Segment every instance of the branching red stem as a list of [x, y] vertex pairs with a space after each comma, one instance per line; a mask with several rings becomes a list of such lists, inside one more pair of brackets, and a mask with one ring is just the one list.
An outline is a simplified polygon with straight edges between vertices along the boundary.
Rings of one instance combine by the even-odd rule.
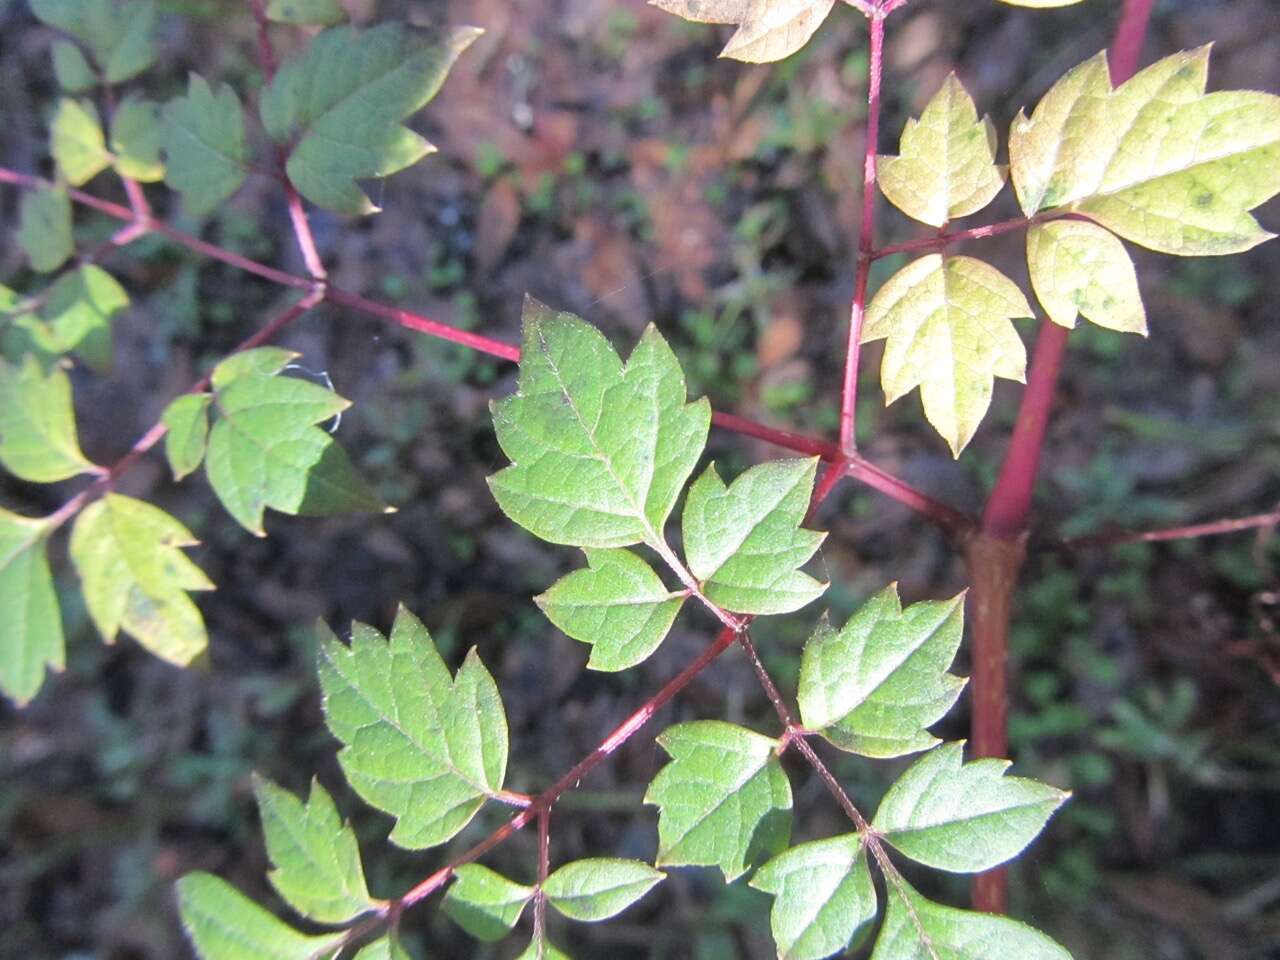
[[1064, 540], [1058, 545], [1062, 548], [1071, 549], [1112, 546], [1131, 543], [1150, 542], [1160, 542], [1199, 538], [1280, 526], [1280, 510], [1234, 519], [1227, 519], [1186, 526], [1150, 531], [1118, 531]]

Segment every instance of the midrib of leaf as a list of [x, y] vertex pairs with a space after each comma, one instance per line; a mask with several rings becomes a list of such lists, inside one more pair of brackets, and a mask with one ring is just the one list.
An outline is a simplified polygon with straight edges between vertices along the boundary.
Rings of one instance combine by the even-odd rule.
[[[344, 899], [351, 897], [363, 899], [358, 892], [351, 889], [348, 883], [349, 879], [339, 863], [337, 856], [337, 844], [333, 838], [326, 838], [325, 848], [326, 858], [333, 875], [340, 878], [341, 892]], [[295, 821], [287, 817], [280, 817], [290, 838], [305, 860], [321, 870], [325, 870], [326, 864], [309, 853], [307, 844], [301, 839], [305, 834], [305, 829], [294, 830]], [[310, 825], [310, 802], [306, 806], [306, 823]], [[341, 819], [339, 815], [340, 827], [341, 833]]]
[[[741, 789], [759, 774], [767, 771], [768, 756], [766, 756], [763, 764], [749, 771], [745, 777], [736, 782], [730, 790], [724, 792], [712, 807], [693, 822], [681, 837], [682, 841], [723, 808], [730, 800], [734, 800]], [[723, 781], [710, 780], [699, 777], [690, 777], [687, 782], [715, 788], [723, 788]], [[739, 847], [742, 837], [742, 823], [740, 817], [735, 827]], [[745, 756], [741, 753], [721, 748], [716, 752], [734, 756]]]
[[923, 924], [915, 905], [907, 894], [900, 875], [880, 846], [878, 838], [871, 838], [871, 848], [885, 876], [893, 886], [907, 911], [921, 944], [928, 953], [930, 960], [943, 960], [934, 945]]
[[211, 143], [184, 124], [172, 124], [179, 133], [218, 156], [228, 161], [247, 172], [252, 172], [252, 168], [243, 160], [230, 154], [217, 145]]
[[[706, 580], [711, 581], [733, 558], [737, 556], [738, 552], [750, 537], [766, 520], [792, 490], [788, 489], [782, 492], [769, 508], [753, 521], [734, 545], [726, 558], [717, 565], [714, 571], [707, 576]], [[729, 493], [729, 488], [727, 485], [723, 497], [727, 500]], [[765, 556], [773, 555], [774, 552]]]

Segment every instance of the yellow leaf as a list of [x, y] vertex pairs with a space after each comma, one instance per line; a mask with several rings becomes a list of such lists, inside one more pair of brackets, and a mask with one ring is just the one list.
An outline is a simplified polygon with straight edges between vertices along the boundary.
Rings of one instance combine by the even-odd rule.
[[1027, 255], [1031, 281], [1037, 296], [1052, 321], [1068, 328], [1074, 328], [1078, 314], [1100, 326], [1117, 331], [1147, 334], [1147, 322], [1133, 263], [1122, 243], [1112, 234], [1097, 225], [1077, 220], [1060, 220], [1033, 226], [1027, 236]]
[[826, 18], [834, 5], [835, 0], [651, 0], [653, 5], [688, 20], [706, 23], [738, 25], [738, 29], [721, 52], [721, 56], [752, 63], [762, 63], [780, 60], [794, 53], [804, 45]]

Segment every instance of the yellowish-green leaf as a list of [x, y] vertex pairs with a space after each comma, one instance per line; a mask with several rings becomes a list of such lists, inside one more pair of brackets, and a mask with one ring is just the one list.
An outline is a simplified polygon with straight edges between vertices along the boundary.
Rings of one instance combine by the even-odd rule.
[[346, 19], [346, 12], [339, 0], [269, 0], [266, 10], [267, 18], [275, 22], [313, 26], [330, 26], [341, 22]]
[[534, 892], [533, 888], [515, 883], [483, 865], [471, 863], [459, 867], [455, 872], [456, 879], [446, 895], [443, 904], [443, 910], [470, 935], [483, 941], [496, 941], [507, 935], [514, 926]]
[[185, 666], [208, 645], [204, 619], [186, 591], [215, 589], [213, 583], [180, 549], [199, 543], [187, 529], [169, 514], [140, 500], [110, 493], [85, 508], [77, 519], [70, 541], [70, 554], [82, 581], [85, 601], [95, 625], [106, 642], [112, 642], [122, 628], [154, 654], [174, 664]]
[[12, 330], [21, 332], [23, 352], [35, 353], [51, 368], [63, 354], [73, 353], [96, 371], [105, 371], [110, 367], [112, 355], [112, 318], [129, 304], [128, 295], [116, 280], [98, 266], [87, 264], [78, 269], [63, 273], [44, 294], [38, 313], [25, 313], [12, 318]]
[[30, 482], [51, 483], [84, 473], [101, 472], [81, 453], [76, 429], [70, 381], [63, 369], [55, 368], [46, 374], [35, 356], [27, 355], [20, 369], [0, 358], [0, 463], [13, 474]]
[[180, 480], [198, 468], [204, 457], [207, 447], [209, 428], [209, 408], [213, 398], [211, 394], [186, 394], [175, 399], [165, 410], [162, 419], [167, 429], [165, 440], [166, 455], [175, 479]]
[[82, 185], [111, 164], [111, 156], [107, 149], [105, 137], [97, 111], [90, 100], [60, 99], [51, 127], [51, 151], [60, 173], [71, 185]]
[[155, 102], [130, 95], [121, 103], [112, 120], [111, 131], [111, 149], [115, 156], [115, 167], [122, 176], [142, 182], [157, 182], [164, 179], [165, 169], [160, 157], [162, 128], [160, 106]]
[[414, 960], [410, 954], [392, 934], [388, 934], [365, 945], [355, 956], [354, 960]]
[[751, 63], [764, 63], [783, 59], [803, 47], [826, 18], [834, 5], [835, 0], [650, 0], [655, 6], [686, 19], [696, 22], [737, 25], [738, 29], [719, 55]]
[[995, 162], [997, 135], [989, 116], [979, 120], [974, 102], [955, 75], [951, 73], [918, 120], [909, 119], [902, 137], [899, 157], [882, 156], [877, 160], [878, 181], [887, 199], [909, 216], [939, 228], [954, 219], [972, 214], [987, 206], [1003, 187], [1007, 170]]
[[34, 270], [44, 273], [55, 271], [73, 254], [72, 217], [70, 200], [64, 186], [46, 186], [42, 185], [24, 193], [19, 204], [19, 225], [17, 239]]
[[317, 936], [304, 935], [266, 911], [221, 879], [208, 873], [196, 872], [187, 875], [177, 882], [178, 904], [183, 926], [201, 960], [329, 960], [337, 955], [347, 938], [344, 931]]
[[65, 664], [65, 647], [60, 610], [45, 547], [49, 528], [46, 520], [23, 517], [0, 508], [0, 690], [21, 706], [30, 701], [42, 686], [47, 668], [61, 670]]
[[1120, 240], [1106, 230], [1092, 223], [1074, 220], [1058, 220], [1032, 226], [1028, 233], [1027, 253], [1030, 276], [1035, 293], [1052, 321], [1068, 328], [1074, 328], [1078, 315], [1104, 328], [1146, 335], [1147, 321], [1133, 263]]
[[1123, 237], [1151, 249], [1179, 255], [1216, 255], [1244, 251], [1271, 237], [1249, 212], [1280, 191], [1280, 97], [1255, 91], [1225, 91], [1205, 94], [1210, 50], [1206, 47], [1166, 57], [1113, 90], [1104, 53], [1068, 72], [1044, 97], [1029, 119], [1020, 113], [1010, 132], [1011, 167], [1020, 202], [1028, 216], [1051, 208], [1082, 212]]
[[1025, 348], [1011, 319], [1034, 316], [1018, 285], [992, 266], [973, 258], [930, 255], [908, 264], [879, 289], [868, 308], [863, 330], [863, 342], [887, 339], [880, 377], [888, 405], [919, 385], [926, 417], [958, 457], [973, 436], [989, 406], [996, 376], [1023, 381], [1025, 376]]

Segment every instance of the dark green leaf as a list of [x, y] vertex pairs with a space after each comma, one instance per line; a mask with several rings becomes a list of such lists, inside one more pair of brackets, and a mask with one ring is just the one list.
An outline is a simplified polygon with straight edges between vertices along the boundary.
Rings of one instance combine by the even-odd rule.
[[71, 206], [65, 187], [41, 185], [24, 193], [20, 201], [17, 240], [35, 271], [46, 273], [57, 270], [74, 252]]
[[169, 102], [162, 111], [161, 144], [167, 160], [165, 179], [168, 185], [182, 193], [184, 208], [194, 216], [202, 216], [210, 212], [237, 190], [244, 180], [249, 156], [245, 138], [244, 119], [239, 99], [228, 85], [222, 84], [215, 93], [201, 76], [192, 72], [189, 78], [187, 95]]

